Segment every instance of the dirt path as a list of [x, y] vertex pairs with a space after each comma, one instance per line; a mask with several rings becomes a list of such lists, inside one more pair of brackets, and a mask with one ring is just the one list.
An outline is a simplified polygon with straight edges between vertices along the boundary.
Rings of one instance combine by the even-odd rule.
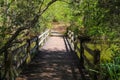
[[50, 37], [43, 47], [42, 48], [42, 49], [50, 51], [66, 51], [65, 45], [62, 37], [56, 37], [52, 36], [54, 37]]
[[71, 25], [68, 23], [64, 24], [66, 23], [53, 22], [52, 25], [53, 26], [52, 30], [57, 31], [61, 33], [65, 33], [66, 32], [66, 28]]

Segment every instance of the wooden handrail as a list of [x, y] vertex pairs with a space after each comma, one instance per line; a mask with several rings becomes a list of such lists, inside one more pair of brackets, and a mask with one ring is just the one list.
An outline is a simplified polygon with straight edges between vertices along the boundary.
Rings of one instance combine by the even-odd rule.
[[[14, 50], [8, 52], [8, 50], [6, 50], [6, 52], [4, 54], [4, 64], [5, 62], [4, 66], [3, 65], [0, 69], [4, 67], [6, 67], [4, 69], [4, 78], [6, 76], [8, 72], [6, 71], [8, 71], [7, 68], [8, 66], [11, 67], [18, 69], [21, 65], [22, 67], [22, 65], [26, 60], [28, 56], [28, 54], [33, 55], [33, 53], [37, 53], [38, 50], [40, 45], [44, 43], [49, 35], [50, 34], [50, 30], [46, 30], [45, 32], [38, 36], [36, 36], [32, 38], [27, 40], [27, 42], [23, 45], [19, 47]], [[11, 57], [7, 54], [11, 54], [13, 56], [11, 56], [13, 60], [12, 60], [12, 66], [10, 66], [11, 64], [8, 63], [7, 60], [8, 62], [8, 57]], [[31, 47], [31, 46], [34, 42], [35, 44], [35, 45]], [[0, 76], [1, 78], [1, 74]]]
[[43, 43], [50, 33], [50, 30], [48, 30], [46, 31], [37, 38], [40, 40], [38, 45], [41, 45]]
[[[40, 44], [39, 43], [39, 42], [43, 43], [44, 41], [49, 35], [49, 30], [46, 30], [44, 33], [39, 36], [35, 36], [35, 37], [26, 41], [28, 42], [24, 45], [20, 47], [15, 50], [14, 49], [14, 53], [17, 53], [16, 56], [19, 54], [23, 55], [21, 54], [25, 55], [23, 56], [23, 60], [19, 60], [21, 61], [17, 63], [19, 64], [16, 64], [18, 68], [24, 61], [25, 61], [27, 57], [27, 53], [31, 53], [29, 54], [33, 55], [31, 54], [37, 51]], [[35, 46], [31, 49], [30, 45], [34, 42], [36, 42]], [[44, 39], [40, 39], [40, 38], [44, 38]], [[25, 52], [25, 50], [26, 50], [26, 51]]]
[[82, 44], [82, 45], [87, 52], [92, 56], [94, 56], [94, 51], [92, 49], [88, 48], [87, 44], [86, 46], [85, 43]]
[[[80, 66], [84, 68], [85, 68], [84, 62], [86, 62], [89, 66], [98, 71], [99, 71], [100, 57], [100, 50], [97, 49], [93, 50], [88, 47], [85, 43], [91, 41], [91, 39], [87, 36], [80, 36], [79, 38], [74, 36], [78, 36], [73, 34], [75, 33], [71, 32], [73, 31], [68, 30], [67, 33], [68, 31], [67, 35], [69, 40], [69, 43], [72, 44], [73, 42], [74, 46], [74, 50], [76, 54], [77, 52], [75, 51], [79, 51], [80, 55], [80, 58], [79, 58], [81, 65]], [[84, 51], [87, 51], [89, 55], [90, 54], [93, 58], [93, 63], [89, 62], [91, 61], [85, 56], [87, 55], [84, 55]], [[95, 73], [94, 73], [93, 77], [94, 75], [94, 80], [97, 80], [98, 79], [98, 75], [99, 74]], [[79, 44], [80, 48], [77, 46], [79, 42], [80, 46]], [[99, 67], [96, 67], [97, 66]]]
[[38, 39], [39, 38], [40, 38], [46, 34], [49, 33], [50, 30], [46, 30], [43, 34], [39, 35]]
[[20, 53], [20, 51], [21, 53], [23, 49], [27, 48], [28, 44], [27, 43], [23, 45], [16, 49], [12, 51], [13, 55], [16, 55]]

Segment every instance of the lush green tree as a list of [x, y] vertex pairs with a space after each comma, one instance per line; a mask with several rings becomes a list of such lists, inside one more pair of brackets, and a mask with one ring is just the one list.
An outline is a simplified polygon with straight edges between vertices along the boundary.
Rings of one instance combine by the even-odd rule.
[[[16, 0], [1, 0], [0, 3], [0, 52], [1, 56], [0, 58], [2, 58], [1, 60], [3, 60], [2, 54], [3, 52], [5, 56], [4, 68], [5, 66], [5, 71], [3, 76], [9, 78], [7, 79], [13, 80], [13, 79], [16, 74], [14, 74], [14, 69], [10, 65], [6, 65], [8, 64], [6, 63], [11, 64], [12, 58], [11, 54], [9, 54], [9, 52], [17, 47], [18, 47], [24, 44], [26, 41], [28, 39], [35, 35], [36, 35], [36, 31], [39, 31], [39, 29], [42, 29], [40, 25], [43, 21], [41, 23], [40, 20], [42, 15], [53, 3], [57, 1], [57, 0], [26, 0], [22, 1]], [[42, 27], [44, 27], [43, 25]]]
[[[2, 4], [1, 7], [1, 13], [2, 13], [4, 14], [0, 14], [1, 16], [1, 18], [2, 20], [0, 24], [1, 24], [0, 32], [1, 30], [1, 36], [5, 39], [1, 40], [1, 42], [5, 41], [5, 43], [3, 43], [3, 46], [1, 46], [0, 52], [2, 52], [12, 44], [15, 42], [13, 41], [17, 39], [17, 36], [20, 40], [20, 36], [18, 37], [19, 34], [22, 35], [23, 32], [25, 34], [30, 33], [28, 29], [33, 28], [37, 25], [38, 25], [40, 21], [39, 21], [42, 15], [49, 7], [51, 5], [58, 0], [42, 0], [40, 1], [36, 0], [32, 1], [26, 0], [22, 1], [12, 0], [5, 0], [7, 1], [2, 0], [4, 1], [0, 3]], [[22, 37], [23, 39], [23, 36], [21, 36]]]
[[[117, 4], [120, 4], [120, 0], [77, 0], [71, 0], [70, 9], [71, 7], [72, 12], [71, 25], [71, 29], [77, 33], [79, 35], [88, 35], [92, 37], [97, 41], [96, 37], [97, 38], [101, 40], [101, 38], [103, 43], [109, 42], [107, 41], [113, 42], [112, 44], [113, 46], [113, 44], [115, 40], [119, 41], [120, 37], [120, 5]], [[119, 72], [117, 72], [120, 65], [117, 64], [119, 64], [119, 60], [118, 57], [120, 56], [118, 52], [117, 53], [118, 54], [116, 58], [114, 55], [116, 55], [116, 51], [116, 49], [115, 48], [113, 49], [112, 45], [109, 49], [111, 50], [114, 49], [113, 53], [111, 51], [111, 53], [113, 56], [112, 61], [110, 63], [106, 62], [105, 63], [103, 67], [103, 65], [100, 67], [104, 68], [104, 70], [102, 76], [104, 77], [108, 76], [107, 77], [105, 80], [109, 79], [111, 80], [115, 80], [119, 79]], [[118, 44], [114, 44], [115, 45], [119, 47], [120, 47], [119, 42]], [[101, 45], [104, 49], [104, 45], [101, 44]], [[118, 62], [115, 59], [117, 58]], [[117, 50], [117, 51], [119, 51], [119, 49]], [[106, 75], [110, 74], [109, 75], [109, 76]], [[106, 54], [108, 53], [103, 53]], [[116, 63], [113, 63], [114, 62]], [[107, 72], [104, 72], [105, 71]]]
[[[110, 41], [118, 40], [119, 42], [120, 36], [120, 0], [31, 0], [22, 0], [24, 1], [16, 0], [0, 0], [0, 53], [2, 53], [9, 49], [10, 50], [15, 48], [21, 45], [23, 45], [26, 40], [34, 36], [39, 34], [47, 28], [49, 28], [51, 27], [51, 23], [55, 21], [60, 22], [64, 22], [69, 23], [71, 24], [70, 29], [74, 31], [78, 35], [88, 35], [92, 37], [93, 38], [98, 38], [103, 40], [103, 42]], [[13, 46], [14, 44], [14, 48]]]

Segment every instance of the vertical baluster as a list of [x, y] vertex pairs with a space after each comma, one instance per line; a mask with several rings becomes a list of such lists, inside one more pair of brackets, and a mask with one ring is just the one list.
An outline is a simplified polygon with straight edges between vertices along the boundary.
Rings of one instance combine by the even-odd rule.
[[29, 63], [30, 62], [31, 54], [30, 56], [31, 52], [30, 50], [31, 46], [30, 39], [28, 39], [27, 42], [28, 43], [26, 56], [27, 58], [26, 57], [26, 62]]
[[5, 69], [4, 70], [4, 74], [3, 79], [7, 79], [8, 66], [7, 62], [8, 64], [8, 50], [6, 48], [4, 55], [4, 65]]
[[84, 56], [84, 50], [83, 45], [82, 47], [83, 42], [84, 41], [80, 40], [80, 60], [82, 68], [84, 68], [84, 59], [83, 54]]
[[74, 50], [76, 53], [77, 43], [77, 35], [74, 34]]
[[30, 39], [28, 39], [27, 42], [28, 44], [27, 49], [27, 53], [30, 53]]
[[74, 32], [70, 32], [72, 33], [72, 37], [71, 42], [72, 48], [74, 51]]
[[36, 49], [38, 53], [39, 50], [39, 41], [38, 36], [36, 36], [37, 40], [36, 38], [36, 44], [37, 48]]
[[[95, 70], [99, 72], [100, 66], [100, 50], [96, 49], [94, 51], [94, 60]], [[99, 73], [94, 72], [94, 80], [98, 80], [99, 78]]]

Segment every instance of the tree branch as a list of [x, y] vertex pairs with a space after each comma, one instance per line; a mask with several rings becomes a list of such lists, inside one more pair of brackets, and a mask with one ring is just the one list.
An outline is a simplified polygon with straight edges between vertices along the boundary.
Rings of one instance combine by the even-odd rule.
[[68, 4], [72, 4], [71, 3], [63, 0], [57, 0], [63, 2], [64, 2]]
[[28, 28], [26, 27], [21, 27], [17, 29], [17, 30], [12, 36], [0, 50], [0, 53], [4, 52], [5, 50], [9, 48], [14, 39], [18, 36], [20, 32]]
[[37, 22], [38, 22], [39, 18], [49, 7], [50, 6], [55, 2], [58, 0], [51, 0], [44, 9], [40, 12], [37, 12], [39, 13], [35, 15], [34, 19], [28, 22], [29, 23], [24, 26], [19, 28], [18, 28], [14, 34], [12, 36], [5, 44], [0, 50], [0, 53], [2, 53], [6, 51], [10, 46], [14, 40], [14, 38], [15, 40], [17, 36], [18, 36], [21, 31], [34, 27]]
[[41, 11], [39, 15], [41, 16], [53, 3], [59, 0], [51, 0], [43, 10]]

